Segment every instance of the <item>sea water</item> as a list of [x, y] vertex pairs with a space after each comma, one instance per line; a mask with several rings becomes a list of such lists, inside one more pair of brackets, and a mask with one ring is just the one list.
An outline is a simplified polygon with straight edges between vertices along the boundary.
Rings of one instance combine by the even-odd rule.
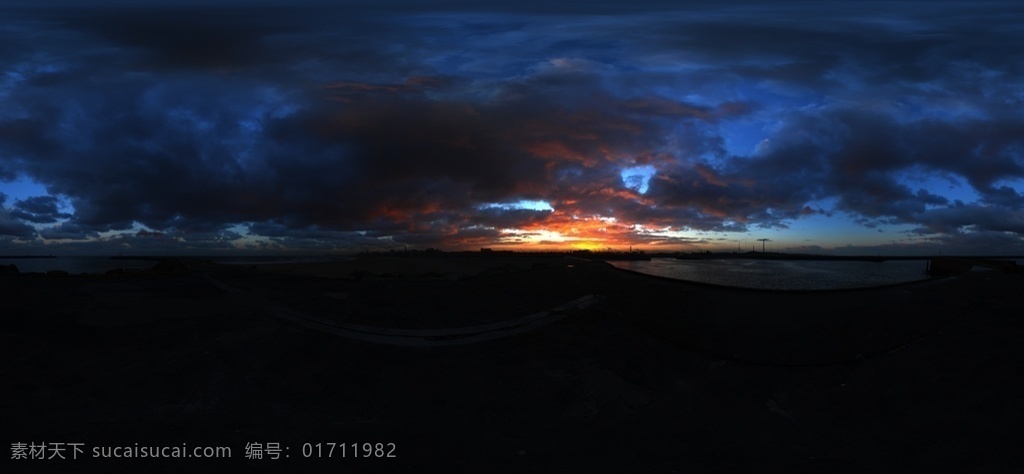
[[654, 258], [649, 261], [610, 261], [612, 265], [624, 269], [652, 275], [688, 281], [735, 287], [780, 290], [815, 290], [874, 287], [927, 279], [926, 260], [894, 260], [881, 262], [865, 261], [770, 260], [736, 259], [683, 260], [671, 258]]
[[323, 256], [291, 255], [286, 256], [246, 256], [212, 257], [210, 258], [214, 263], [228, 265], [251, 265], [292, 264], [315, 263], [346, 261], [355, 259], [354, 257], [346, 256], [337, 256], [333, 255]]
[[[141, 259], [137, 260], [125, 258], [114, 259], [106, 256], [60, 256], [51, 258], [0, 258], [0, 265], [15, 264], [21, 273], [39, 272], [44, 273], [51, 270], [61, 270], [66, 271], [70, 274], [101, 274], [109, 270], [120, 268], [135, 270], [145, 270], [153, 268], [159, 261], [151, 259]], [[317, 256], [291, 255], [289, 256], [269, 256], [183, 257], [187, 259], [193, 258], [212, 261], [216, 263], [233, 265], [274, 264], [297, 263], [310, 263], [349, 260], [351, 257], [333, 256]]]
[[101, 274], [109, 270], [119, 268], [138, 270], [150, 269], [159, 262], [151, 260], [114, 259], [104, 256], [62, 256], [50, 258], [0, 258], [0, 265], [15, 264], [20, 273], [43, 272], [54, 270], [61, 270], [66, 271], [70, 274]]

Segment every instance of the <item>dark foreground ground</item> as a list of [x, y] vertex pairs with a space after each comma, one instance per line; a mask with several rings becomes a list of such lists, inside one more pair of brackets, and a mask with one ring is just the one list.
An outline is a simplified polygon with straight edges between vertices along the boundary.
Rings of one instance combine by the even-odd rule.
[[[203, 471], [460, 472], [1019, 472], [1024, 469], [1024, 284], [1021, 276], [978, 271], [920, 284], [865, 291], [790, 293], [726, 290], [635, 275], [579, 259], [551, 258], [529, 261], [476, 263], [382, 262], [385, 272], [323, 266], [252, 268], [206, 266], [182, 273], [99, 277], [7, 276], [0, 278], [0, 433], [4, 446], [0, 472], [109, 471]], [[596, 294], [596, 303], [580, 310], [546, 313], [557, 316], [521, 335], [505, 326], [486, 333], [491, 340], [466, 344], [460, 335], [437, 336], [429, 330], [502, 324], [587, 296]], [[144, 446], [224, 446], [232, 449], [231, 459], [97, 459], [94, 448]], [[300, 324], [290, 313], [344, 326], [427, 331], [386, 344], [366, 342], [323, 324]], [[83, 443], [77, 459], [11, 459], [14, 443]], [[381, 443], [395, 458], [352, 458], [351, 443]], [[248, 443], [280, 443], [280, 459], [245, 459]], [[328, 453], [330, 443], [347, 443], [346, 453]], [[414, 272], [396, 272], [402, 265], [418, 267]]]

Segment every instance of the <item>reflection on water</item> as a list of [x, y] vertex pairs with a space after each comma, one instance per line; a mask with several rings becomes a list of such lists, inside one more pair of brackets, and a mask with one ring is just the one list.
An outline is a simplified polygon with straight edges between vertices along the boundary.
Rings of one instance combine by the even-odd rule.
[[680, 260], [672, 258], [655, 258], [649, 261], [609, 261], [616, 267], [653, 275], [689, 281], [737, 287], [765, 289], [793, 290], [859, 288], [885, 285], [927, 279], [926, 260], [908, 260], [879, 262], [859, 261], [794, 261], [738, 259], [708, 260]]

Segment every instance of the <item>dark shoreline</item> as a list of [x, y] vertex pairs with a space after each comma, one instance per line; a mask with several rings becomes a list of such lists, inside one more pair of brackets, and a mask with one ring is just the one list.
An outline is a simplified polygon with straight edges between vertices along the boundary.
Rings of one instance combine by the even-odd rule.
[[[0, 276], [0, 295], [5, 303], [0, 336], [2, 417], [7, 441], [81, 442], [93, 446], [225, 445], [234, 448], [232, 460], [68, 460], [83, 469], [221, 472], [226, 469], [374, 472], [719, 472], [1012, 471], [1024, 467], [1017, 449], [1024, 440], [1023, 379], [1024, 303], [1019, 299], [1020, 275], [972, 272], [912, 285], [852, 292], [782, 293], [716, 288], [619, 271], [605, 263], [576, 258], [492, 259], [486, 261], [381, 258], [375, 270], [350, 278], [351, 262], [244, 267], [209, 266], [159, 274], [66, 278]], [[600, 301], [530, 330], [487, 341], [442, 347], [403, 347], [356, 340], [277, 317], [271, 308], [279, 307], [343, 324], [424, 330], [481, 326], [548, 310], [587, 294], [600, 295]], [[304, 442], [397, 442], [400, 457], [392, 460], [303, 459]], [[281, 442], [293, 456], [274, 465], [242, 458], [248, 442]]]

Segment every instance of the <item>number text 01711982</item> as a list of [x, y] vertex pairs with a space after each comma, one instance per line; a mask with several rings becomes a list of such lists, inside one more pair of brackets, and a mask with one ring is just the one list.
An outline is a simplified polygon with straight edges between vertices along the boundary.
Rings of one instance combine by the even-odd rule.
[[304, 443], [302, 447], [302, 455], [307, 458], [331, 458], [335, 457], [348, 458], [397, 458], [396, 443], [340, 443], [328, 442], [326, 443]]

